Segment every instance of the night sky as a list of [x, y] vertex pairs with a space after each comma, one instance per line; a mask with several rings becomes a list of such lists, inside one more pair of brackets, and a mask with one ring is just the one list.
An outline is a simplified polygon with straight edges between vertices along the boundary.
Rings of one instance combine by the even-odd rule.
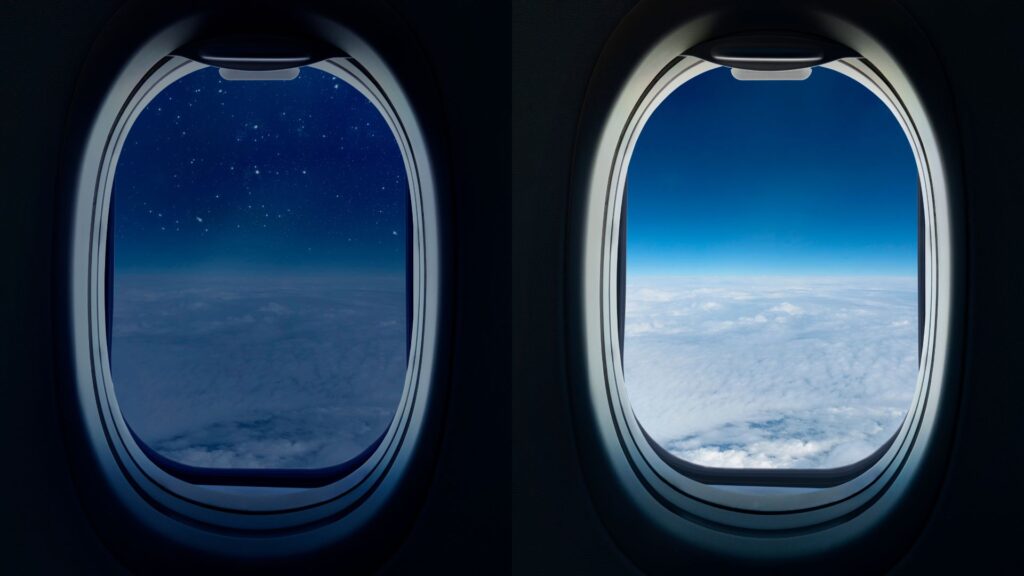
[[639, 137], [628, 171], [628, 262], [630, 274], [742, 274], [915, 275], [917, 258], [917, 172], [909, 144], [897, 121], [879, 99], [855, 81], [831, 70], [816, 68], [805, 81], [737, 81], [727, 68], [718, 68], [684, 83], [657, 108]]
[[173, 83], [150, 102], [132, 127], [117, 165], [114, 185], [111, 368], [122, 413], [142, 442], [172, 461], [205, 468], [312, 469], [337, 465], [364, 451], [388, 429], [404, 388], [407, 356], [406, 221], [409, 195], [403, 158], [388, 126], [370, 101], [343, 80], [309, 67], [292, 81], [224, 81], [215, 68], [205, 68]]
[[297, 79], [290, 81], [224, 81], [213, 67], [192, 73], [165, 89], [148, 105], [132, 127], [117, 166], [114, 186], [115, 270], [157, 271], [178, 269], [226, 271], [295, 268], [401, 274], [405, 267], [404, 252], [408, 190], [403, 159], [388, 125], [369, 101], [346, 82], [317, 69], [303, 68]]

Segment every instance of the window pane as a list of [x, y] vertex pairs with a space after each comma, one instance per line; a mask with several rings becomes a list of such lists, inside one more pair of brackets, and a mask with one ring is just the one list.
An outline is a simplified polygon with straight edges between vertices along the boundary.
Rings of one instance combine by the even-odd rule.
[[385, 120], [368, 99], [340, 78], [314, 68], [303, 68], [292, 81], [224, 81], [215, 68], [205, 68], [176, 81], [149, 103], [131, 129], [117, 164], [113, 195], [111, 365], [118, 402], [127, 423], [146, 446], [171, 461], [197, 467], [240, 469], [315, 469], [342, 464], [372, 446], [388, 428], [404, 387], [407, 350], [407, 220], [409, 196], [403, 156]]
[[883, 103], [868, 90], [843, 74], [818, 68], [804, 81], [740, 81], [720, 67], [684, 83], [656, 109], [640, 135], [629, 165], [626, 219], [626, 296], [623, 358], [626, 384], [637, 419], [655, 441], [679, 458], [699, 465], [729, 468], [831, 468], [858, 462], [878, 449], [899, 429], [915, 391], [918, 368], [918, 187], [916, 163], [904, 132]]

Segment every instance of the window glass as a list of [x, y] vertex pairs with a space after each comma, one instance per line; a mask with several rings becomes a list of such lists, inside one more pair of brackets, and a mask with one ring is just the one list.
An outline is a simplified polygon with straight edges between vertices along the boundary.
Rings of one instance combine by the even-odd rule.
[[374, 445], [389, 426], [405, 386], [409, 305], [407, 286], [409, 193], [403, 156], [387, 122], [367, 98], [341, 78], [307, 66], [291, 81], [226, 81], [216, 68], [203, 68], [176, 81], [153, 99], [133, 124], [117, 161], [111, 210], [110, 353], [112, 376], [120, 410], [135, 436], [154, 453], [172, 463], [215, 469], [318, 469], [345, 463]]
[[803, 81], [739, 81], [725, 68], [717, 68], [680, 85], [654, 112], [640, 134], [628, 168], [625, 217], [626, 287], [623, 350], [624, 377], [635, 416], [652, 439], [678, 458], [698, 465], [726, 468], [832, 468], [859, 462], [885, 444], [900, 427], [916, 389], [918, 366], [918, 225], [919, 195], [916, 163], [904, 131], [882, 101], [853, 79], [819, 67]]

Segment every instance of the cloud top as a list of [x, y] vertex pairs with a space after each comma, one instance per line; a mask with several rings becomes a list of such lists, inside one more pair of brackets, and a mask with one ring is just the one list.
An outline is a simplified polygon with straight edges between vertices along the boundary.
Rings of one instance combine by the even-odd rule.
[[624, 358], [626, 384], [633, 410], [642, 426], [655, 440], [678, 457], [705, 466], [737, 468], [830, 468], [858, 462], [879, 447], [900, 427], [915, 391], [918, 368], [917, 278], [723, 277], [630, 277], [627, 289]]
[[404, 278], [304, 277], [240, 275], [162, 274], [116, 276], [112, 341], [112, 375], [119, 405], [129, 425], [147, 445], [170, 459], [193, 466], [228, 468], [320, 468], [339, 464], [362, 452], [388, 428], [405, 385], [406, 353]]

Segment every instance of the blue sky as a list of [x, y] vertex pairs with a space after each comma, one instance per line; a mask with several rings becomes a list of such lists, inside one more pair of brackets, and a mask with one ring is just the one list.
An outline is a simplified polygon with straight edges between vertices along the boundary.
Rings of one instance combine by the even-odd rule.
[[904, 133], [882, 102], [865, 88], [839, 73], [817, 67], [807, 81], [735, 81], [727, 68], [719, 68], [683, 84], [658, 107], [642, 131], [628, 167], [627, 270], [632, 274], [817, 275], [916, 275], [917, 254], [917, 177], [915, 161]]
[[627, 286], [623, 369], [634, 414], [652, 437], [677, 457], [706, 466], [733, 468], [829, 468], [857, 462], [882, 445], [900, 427], [915, 389], [917, 370], [917, 169], [905, 135], [883, 103], [856, 82], [830, 70], [816, 69], [807, 81], [741, 82], [721, 67], [685, 83], [658, 107], [641, 133], [629, 165], [627, 205]]
[[403, 159], [387, 124], [371, 102], [344, 81], [317, 69], [303, 68], [293, 81], [223, 81], [214, 67], [192, 73], [165, 89], [148, 105], [132, 127], [117, 166], [114, 186], [115, 260], [117, 269], [163, 270], [168, 268], [257, 269], [305, 268], [400, 273], [404, 268], [405, 221], [408, 190]]

